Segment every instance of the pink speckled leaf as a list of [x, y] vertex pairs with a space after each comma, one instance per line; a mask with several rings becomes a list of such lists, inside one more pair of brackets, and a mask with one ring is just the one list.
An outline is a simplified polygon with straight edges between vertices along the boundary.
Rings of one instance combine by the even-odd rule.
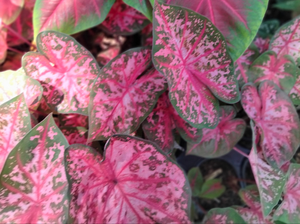
[[254, 84], [246, 84], [242, 89], [242, 97], [241, 102], [245, 111], [254, 122], [256, 127], [258, 127], [260, 136], [260, 146], [261, 146], [266, 159], [271, 166], [278, 169], [293, 157], [300, 143], [300, 124], [297, 112], [290, 99], [277, 85], [270, 81], [264, 81], [259, 86], [258, 92]]
[[5, 24], [8, 25], [15, 21], [16, 17], [17, 18], [21, 11], [24, 4], [24, 0], [0, 0], [0, 19], [2, 19]]
[[220, 121], [218, 125], [215, 129], [202, 129], [202, 138], [200, 143], [196, 144], [188, 144], [186, 154], [190, 154], [199, 156], [207, 158], [214, 158], [222, 156], [226, 154], [231, 151], [236, 144], [243, 136], [246, 128], [246, 122], [242, 119], [234, 119], [236, 112], [234, 108], [230, 106], [222, 106], [220, 112]]
[[296, 82], [295, 75], [297, 67], [292, 57], [288, 55], [284, 55], [279, 58], [276, 53], [272, 51], [267, 51], [261, 55], [254, 61], [250, 67], [250, 71], [251, 75], [248, 79], [249, 82], [258, 83], [258, 84], [265, 80], [269, 80], [275, 83], [279, 88], [283, 90], [288, 94]]
[[22, 59], [22, 65], [27, 75], [41, 82], [44, 89], [43, 96], [47, 99], [47, 103], [51, 109], [60, 113], [77, 113], [87, 115], [91, 89], [95, 78], [96, 78], [100, 70], [94, 57], [74, 39], [67, 35], [52, 31], [44, 31], [39, 34], [37, 38], [37, 47], [40, 53], [33, 53], [33, 52], [25, 54]]
[[264, 53], [266, 51], [269, 49], [270, 39], [271, 38], [265, 37], [267, 38], [263, 38], [258, 35], [254, 40], [253, 43], [258, 49], [260, 54]]
[[21, 94], [4, 103], [0, 105], [0, 173], [7, 157], [10, 152], [29, 131], [30, 131], [31, 127], [30, 115], [23, 94]]
[[43, 90], [43, 89], [39, 82], [25, 75], [25, 71], [21, 68], [16, 71], [8, 70], [5, 71], [0, 73], [0, 104], [1, 104], [9, 100], [22, 93], [24, 93], [25, 100], [29, 109], [34, 110], [38, 107], [42, 96]]
[[123, 0], [123, 2], [139, 11], [140, 12], [144, 15], [151, 21], [152, 21], [152, 7], [149, 1], [150, 0]]
[[118, 133], [127, 134], [134, 132], [153, 109], [158, 98], [166, 87], [166, 80], [161, 74], [154, 69], [151, 69], [142, 75], [149, 67], [151, 62], [151, 50], [148, 48], [136, 48], [127, 51], [113, 59], [102, 69], [100, 74], [96, 80], [91, 93], [91, 100], [89, 110], [89, 141], [108, 139], [111, 136]]
[[219, 104], [213, 94], [221, 100], [228, 103], [233, 103], [239, 100], [238, 86], [235, 77], [232, 73], [232, 61], [227, 51], [226, 44], [222, 35], [208, 19], [190, 10], [174, 6], [170, 6], [156, 2], [154, 9], [154, 19], [153, 53], [153, 62], [156, 68], [167, 77], [169, 88], [169, 96], [172, 104], [180, 116], [196, 128], [212, 128], [216, 126], [218, 122], [218, 108]]
[[282, 202], [275, 212], [273, 218], [273, 219], [277, 221], [281, 221], [283, 223], [299, 223], [300, 221], [299, 213], [300, 211], [300, 180], [300, 165], [298, 164], [291, 164], [287, 173], [287, 181], [285, 184], [284, 194], [284, 198]]
[[53, 30], [62, 32], [68, 34], [72, 34], [77, 33], [81, 31], [95, 26], [101, 23], [105, 19], [115, 0], [93, 0], [89, 1], [81, 0], [76, 0], [72, 1], [68, 0], [36, 0], [36, 1], [33, 13], [34, 37], [38, 35], [39, 32], [46, 30]]
[[152, 46], [153, 41], [152, 30], [153, 32], [153, 27], [152, 23], [148, 25], [141, 31], [141, 38], [142, 46]]
[[161, 147], [163, 151], [167, 153], [171, 152], [174, 148], [175, 141], [174, 138], [174, 129], [176, 128], [182, 137], [187, 141], [196, 143], [200, 141], [201, 137], [201, 130], [194, 128], [181, 118], [178, 114], [174, 109], [170, 101], [166, 92], [165, 92], [159, 98], [156, 106], [147, 118], [143, 124], [143, 130], [145, 134], [146, 138], [157, 143]]
[[163, 0], [168, 4], [181, 6], [193, 10], [209, 19], [220, 31], [225, 37], [228, 43], [228, 47], [231, 55], [234, 61], [238, 59], [251, 43], [257, 33], [257, 32], [265, 14], [268, 4], [268, 0], [191, 0], [187, 1], [179, 0]]
[[260, 201], [262, 206], [262, 210], [264, 215], [265, 216], [269, 215], [272, 210], [277, 204], [280, 199], [283, 188], [285, 181], [285, 176], [284, 172], [279, 169], [275, 169], [269, 165], [265, 159], [261, 148], [257, 143], [257, 136], [255, 128], [251, 120], [251, 126], [253, 130], [253, 146], [251, 151], [249, 155], [249, 159], [251, 166], [258, 188], [260, 195]]
[[66, 138], [68, 142], [70, 145], [75, 144], [86, 144], [87, 142], [87, 129], [83, 127], [70, 127], [64, 126], [66, 127], [61, 127], [60, 129]]
[[77, 114], [59, 114], [58, 117], [60, 126], [68, 126], [75, 127], [79, 126], [82, 127], [86, 127], [87, 129], [88, 123], [88, 117], [83, 115]]
[[190, 190], [187, 179], [183, 171], [154, 145], [147, 141], [133, 137], [120, 135], [112, 137], [106, 146], [104, 160], [100, 163], [101, 157], [94, 150], [83, 145], [74, 145], [69, 147], [66, 152], [67, 170], [71, 185], [71, 195], [70, 216], [74, 223], [186, 223], [190, 223], [188, 216], [190, 207]]
[[107, 32], [112, 34], [123, 35], [128, 35], [141, 31], [145, 26], [149, 24], [149, 20], [142, 14], [138, 11], [132, 7], [124, 3], [123, 0], [116, 0], [116, 1], [109, 12], [106, 19], [102, 22], [101, 27]]
[[69, 205], [67, 193], [68, 185], [64, 164], [64, 151], [68, 144], [61, 132], [57, 127], [51, 115], [50, 115], [31, 130], [10, 153], [1, 174], [0, 181], [0, 214], [0, 221], [3, 223], [66, 223], [67, 219], [68, 205]]
[[240, 215], [232, 208], [228, 208], [230, 207], [226, 208], [216, 208], [209, 210], [209, 211], [204, 218], [203, 222], [201, 223], [206, 224], [246, 224], [246, 223]]
[[289, 94], [290, 98], [292, 101], [294, 105], [300, 105], [300, 69], [298, 68], [297, 68], [295, 73], [296, 81], [292, 89]]
[[277, 53], [278, 56], [280, 57], [287, 54], [293, 57], [294, 60], [299, 67], [300, 63], [300, 50], [299, 52], [300, 44], [300, 16], [298, 16], [298, 17], [280, 27], [274, 35], [270, 42], [270, 46], [269, 49]]

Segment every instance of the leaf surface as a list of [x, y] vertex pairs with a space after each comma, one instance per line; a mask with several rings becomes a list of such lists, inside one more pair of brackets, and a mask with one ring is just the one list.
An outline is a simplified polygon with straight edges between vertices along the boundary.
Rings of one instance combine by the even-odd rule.
[[15, 21], [16, 17], [17, 18], [21, 11], [24, 4], [24, 0], [0, 0], [0, 6], [1, 4], [0, 11], [0, 17], [5, 24], [8, 25]]
[[140, 12], [144, 15], [151, 21], [152, 21], [152, 8], [151, 4], [149, 0], [123, 0], [123, 2], [139, 11]]
[[289, 96], [292, 101], [294, 105], [300, 105], [300, 69], [298, 68], [297, 67], [295, 74], [296, 81], [289, 94]]
[[68, 0], [53, 0], [49, 1], [41, 0], [36, 0], [33, 12], [33, 16], [34, 36], [36, 38], [39, 32], [46, 30], [52, 30], [62, 32], [68, 34], [72, 34], [77, 33], [81, 31], [95, 26], [103, 22], [112, 6], [115, 0], [92, 0], [87, 3], [86, 1], [82, 0], [76, 0], [72, 1]]
[[235, 62], [248, 47], [254, 38], [257, 32], [265, 14], [268, 4], [268, 0], [245, 0], [241, 1], [237, 0], [222, 0], [218, 1], [210, 0], [192, 0], [188, 1], [176, 0], [163, 0], [169, 4], [176, 5], [188, 8], [208, 18], [221, 32], [225, 37], [228, 44], [229, 50], [232, 57]]
[[188, 143], [186, 154], [188, 155], [190, 154], [207, 158], [214, 158], [222, 156], [230, 152], [237, 142], [241, 139], [244, 134], [246, 127], [246, 122], [242, 119], [234, 119], [236, 112], [234, 108], [230, 106], [222, 106], [220, 112], [220, 121], [216, 128], [212, 129], [205, 129], [207, 128], [202, 129], [202, 138], [200, 143], [196, 144]]
[[7, 44], [7, 30], [2, 27], [2, 20], [0, 16], [0, 64], [1, 64], [5, 61], [8, 47]]
[[215, 127], [218, 121], [218, 101], [213, 94], [221, 100], [228, 103], [233, 103], [239, 100], [238, 86], [234, 75], [232, 75], [232, 61], [227, 51], [224, 39], [220, 33], [208, 19], [190, 10], [174, 6], [170, 6], [156, 2], [154, 9], [154, 15], [153, 58], [153, 62], [155, 66], [168, 80], [169, 92], [169, 96], [172, 104], [180, 116], [196, 128], [211, 128]]
[[67, 220], [68, 203], [67, 192], [68, 186], [64, 164], [64, 151], [68, 144], [66, 140], [56, 125], [51, 115], [50, 115], [31, 130], [10, 153], [1, 174], [0, 185], [0, 207], [6, 209], [1, 209], [0, 214], [0, 221], [6, 223], [65, 223]]
[[202, 174], [199, 168], [200, 167], [193, 167], [193, 168], [189, 170], [187, 175], [188, 177], [189, 182], [191, 187], [192, 192], [192, 196], [197, 196], [201, 193], [201, 189], [204, 182]]
[[220, 179], [209, 179], [205, 181], [202, 186], [201, 191], [197, 196], [201, 198], [211, 199], [215, 199], [222, 195], [225, 191], [226, 189], [224, 185], [222, 185], [222, 180]]
[[83, 115], [77, 114], [59, 114], [58, 117], [60, 126], [66, 126], [75, 127], [79, 126], [88, 128], [87, 127], [88, 125], [88, 117]]
[[44, 31], [39, 34], [37, 38], [37, 47], [40, 53], [31, 52], [24, 55], [22, 59], [22, 65], [27, 75], [39, 81], [42, 85], [44, 89], [43, 95], [46, 100], [48, 105], [51, 109], [60, 113], [75, 113], [87, 115], [91, 89], [95, 78], [96, 78], [100, 70], [94, 57], [74, 39], [67, 35], [53, 31]]
[[21, 94], [4, 103], [0, 105], [0, 173], [7, 157], [10, 152], [29, 131], [30, 131], [31, 127], [30, 115], [23, 94]]
[[141, 123], [148, 115], [152, 110], [159, 96], [165, 91], [166, 83], [165, 78], [158, 72], [154, 69], [151, 69], [142, 75], [149, 67], [151, 62], [151, 50], [148, 48], [136, 48], [127, 51], [113, 59], [102, 69], [100, 74], [96, 80], [91, 93], [91, 100], [89, 110], [89, 141], [108, 139], [111, 136], [118, 133], [127, 134], [131, 133], [137, 129]]
[[190, 201], [190, 191], [188, 183], [183, 171], [150, 142], [132, 137], [119, 135], [112, 137], [106, 147], [104, 159], [100, 164], [101, 156], [91, 149], [83, 145], [74, 145], [68, 148], [66, 153], [67, 169], [71, 183], [71, 206], [70, 215], [75, 223], [190, 223], [188, 216]]
[[228, 207], [229, 208], [216, 208], [209, 210], [209, 211], [204, 218], [203, 223], [204, 224], [216, 224], [214, 223], [223, 224], [232, 224], [230, 223], [246, 224], [246, 223], [240, 215], [232, 208]]
[[242, 89], [242, 97], [241, 102], [245, 111], [259, 129], [260, 141], [260, 145], [262, 148], [265, 158], [272, 167], [278, 169], [293, 157], [300, 143], [300, 128], [299, 119], [296, 110], [288, 96], [275, 84], [270, 81], [264, 81], [259, 86], [258, 92], [254, 84], [246, 84]]
[[83, 127], [72, 127], [64, 126], [66, 127], [61, 127], [60, 129], [64, 135], [70, 145], [75, 144], [86, 144], [87, 142], [87, 138], [86, 133], [87, 135], [87, 129]]

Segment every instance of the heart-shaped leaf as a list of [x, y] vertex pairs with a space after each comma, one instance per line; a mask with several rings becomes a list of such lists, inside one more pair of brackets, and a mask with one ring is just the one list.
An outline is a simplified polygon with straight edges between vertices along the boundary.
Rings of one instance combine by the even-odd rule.
[[275, 212], [273, 218], [274, 220], [283, 222], [284, 223], [299, 223], [300, 221], [299, 213], [300, 203], [300, 180], [299, 182], [300, 176], [300, 165], [298, 164], [290, 164], [290, 166], [286, 176], [287, 177], [287, 181], [285, 184], [284, 194], [284, 198], [282, 202]]
[[136, 48], [127, 51], [113, 59], [102, 69], [100, 74], [96, 80], [91, 93], [91, 100], [89, 110], [90, 115], [89, 120], [89, 141], [99, 140], [103, 140], [108, 138], [114, 134], [120, 133], [127, 134], [134, 132], [153, 109], [158, 98], [166, 88], [166, 83], [165, 78], [154, 69], [147, 71], [146, 74], [142, 75], [149, 67], [151, 62], [151, 50], [148, 48]]
[[144, 15], [151, 21], [152, 21], [152, 8], [151, 4], [149, 0], [123, 0], [126, 4], [134, 8], [140, 12]]
[[30, 131], [31, 127], [30, 115], [23, 94], [17, 96], [6, 102], [0, 105], [0, 173], [7, 157], [10, 152], [29, 131]]
[[239, 94], [235, 76], [232, 73], [232, 61], [227, 51], [226, 44], [222, 35], [208, 19], [190, 10], [174, 6], [170, 6], [156, 2], [154, 9], [154, 31], [153, 62], [156, 68], [167, 77], [169, 88], [169, 96], [172, 104], [180, 116], [196, 128], [212, 128], [216, 126], [218, 122], [218, 102], [212, 93], [221, 100], [228, 103], [236, 103], [239, 99]]
[[202, 138], [200, 143], [194, 144], [188, 143], [186, 154], [188, 155], [191, 154], [207, 158], [214, 158], [222, 156], [226, 154], [231, 151], [236, 144], [243, 136], [246, 128], [246, 122], [242, 119], [234, 119], [236, 112], [234, 108], [230, 106], [222, 106], [220, 112], [220, 121], [218, 125], [215, 129], [202, 129]]
[[188, 8], [208, 18], [221, 32], [225, 37], [228, 44], [229, 50], [232, 57], [235, 62], [248, 47], [254, 38], [257, 32], [265, 14], [268, 4], [268, 0], [222, 0], [218, 1], [208, 0], [192, 0], [188, 1], [176, 0], [163, 0], [168, 4], [176, 5]]
[[106, 147], [105, 151], [104, 160], [100, 163], [101, 157], [94, 150], [83, 145], [74, 145], [69, 147], [66, 152], [67, 169], [71, 186], [71, 195], [70, 216], [74, 223], [190, 223], [188, 218], [190, 202], [190, 191], [188, 183], [183, 171], [170, 159], [166, 155], [162, 154], [156, 146], [147, 141], [132, 137], [119, 135], [112, 137]]
[[64, 161], [64, 151], [68, 144], [66, 140], [56, 125], [51, 115], [50, 115], [31, 130], [10, 153], [1, 174], [0, 181], [0, 208], [0, 221], [4, 223], [66, 223], [67, 219], [68, 205], [68, 198], [67, 194], [68, 184], [65, 172]]
[[300, 69], [298, 68], [297, 68], [295, 73], [296, 81], [294, 85], [289, 94], [290, 98], [292, 101], [294, 105], [300, 105]]
[[298, 15], [298, 17], [280, 27], [277, 31], [273, 37], [270, 42], [270, 50], [276, 52], [279, 57], [280, 57], [287, 54], [293, 57], [294, 60], [299, 67], [300, 63], [300, 50], [299, 52], [300, 44], [300, 18]]
[[283, 55], [285, 56], [278, 57], [276, 53], [272, 51], [267, 51], [258, 57], [253, 63], [250, 68], [250, 72], [251, 74], [248, 79], [248, 82], [259, 83], [265, 80], [269, 80], [275, 83], [279, 88], [283, 90], [288, 94], [296, 82], [295, 75], [297, 67], [292, 57], [288, 55]]
[[232, 224], [230, 223], [239, 224], [246, 224], [246, 223], [240, 215], [232, 208], [231, 208], [227, 207], [229, 208], [216, 208], [209, 210], [209, 211], [204, 218], [203, 222], [201, 223], [206, 224]]
[[43, 95], [51, 109], [60, 113], [77, 113], [87, 115], [91, 89], [95, 78], [96, 78], [100, 70], [96, 61], [91, 54], [84, 48], [73, 38], [64, 34], [52, 31], [44, 31], [39, 34], [37, 38], [37, 47], [40, 53], [28, 53], [23, 56], [22, 61], [23, 67], [27, 75], [39, 81], [42, 85], [44, 89]]
[[278, 169], [293, 157], [300, 143], [300, 124], [297, 112], [290, 99], [277, 85], [270, 81], [264, 81], [259, 86], [258, 92], [254, 84], [246, 84], [242, 89], [242, 97], [241, 102], [245, 111], [259, 129], [260, 139], [260, 145], [262, 148], [265, 158], [272, 167]]
[[37, 108], [40, 102], [42, 96], [43, 90], [43, 89], [39, 82], [25, 75], [24, 69], [20, 68], [20, 69], [16, 71], [8, 70], [5, 71], [0, 73], [0, 104], [1, 104], [9, 100], [22, 93], [24, 93], [25, 100], [27, 104], [28, 107], [33, 110]]
[[275, 169], [268, 164], [263, 155], [261, 147], [256, 145], [257, 139], [256, 128], [251, 120], [251, 126], [253, 130], [253, 146], [248, 158], [250, 162], [251, 166], [258, 188], [260, 195], [260, 199], [262, 207], [263, 214], [265, 217], [268, 216], [274, 207], [280, 199], [283, 188], [285, 181], [285, 175], [283, 171], [279, 169]]
[[[0, 20], [2, 19], [3, 22], [7, 25], [8, 25], [15, 21], [16, 17], [17, 18], [21, 11], [24, 4], [24, 0], [0, 0], [0, 6], [1, 4], [0, 11]], [[1, 21], [0, 23], [1, 25]]]
[[36, 37], [39, 32], [46, 30], [53, 30], [62, 32], [68, 34], [72, 34], [77, 33], [81, 31], [95, 26], [103, 22], [112, 6], [115, 0], [93, 0], [89, 2], [82, 0], [68, 1], [70, 0], [53, 0], [49, 1], [41, 0], [36, 0], [33, 15], [34, 37]]
[[202, 175], [202, 174], [199, 168], [198, 167], [194, 167], [188, 171], [188, 174], [187, 174], [190, 185], [192, 191], [192, 195], [194, 196], [198, 196], [201, 192], [201, 189], [204, 181]]
[[171, 104], [167, 94], [165, 91], [160, 97], [157, 102], [157, 105], [149, 115], [143, 124], [143, 130], [146, 138], [157, 143], [161, 147], [164, 152], [168, 153], [174, 149], [175, 140], [174, 139], [174, 129], [176, 128], [182, 137], [188, 142], [192, 142], [196, 143], [200, 141], [202, 135], [201, 130], [193, 127], [188, 123], [180, 117]]
[[149, 20], [142, 14], [131, 6], [127, 5], [122, 1], [124, 0], [116, 0], [116, 1], [109, 12], [106, 19], [102, 22], [101, 27], [107, 32], [112, 34], [121, 35], [128, 35], [141, 31], [145, 26], [149, 24]]

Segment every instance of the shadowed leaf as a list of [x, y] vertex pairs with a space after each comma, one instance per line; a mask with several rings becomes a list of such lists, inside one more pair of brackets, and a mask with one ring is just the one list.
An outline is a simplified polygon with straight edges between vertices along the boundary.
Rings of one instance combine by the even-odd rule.
[[232, 208], [216, 208], [209, 210], [209, 211], [204, 218], [203, 222], [201, 223], [206, 224], [246, 224], [246, 223], [240, 215]]

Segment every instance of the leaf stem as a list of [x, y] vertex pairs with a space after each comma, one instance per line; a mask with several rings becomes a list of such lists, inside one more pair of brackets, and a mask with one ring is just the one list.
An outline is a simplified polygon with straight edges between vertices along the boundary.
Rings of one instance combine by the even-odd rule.
[[239, 149], [237, 147], [233, 147], [234, 150], [245, 157], [248, 158], [248, 155], [247, 154], [243, 152]]
[[31, 43], [25, 38], [17, 32], [14, 30], [9, 26], [4, 23], [2, 23], [3, 26], [15, 36], [19, 38], [19, 39], [23, 41], [30, 46], [36, 48], [36, 46], [35, 46]]
[[24, 54], [25, 52], [20, 51], [16, 49], [9, 47], [7, 49], [20, 54]]

